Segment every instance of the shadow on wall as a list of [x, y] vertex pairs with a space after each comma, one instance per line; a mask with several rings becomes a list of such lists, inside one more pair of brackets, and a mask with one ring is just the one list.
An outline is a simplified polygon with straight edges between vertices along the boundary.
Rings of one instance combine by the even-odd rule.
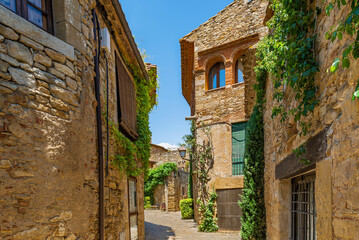
[[148, 240], [166, 240], [170, 238], [168, 237], [174, 237], [175, 235], [173, 229], [167, 226], [166, 226], [155, 224], [145, 221], [145, 239]]

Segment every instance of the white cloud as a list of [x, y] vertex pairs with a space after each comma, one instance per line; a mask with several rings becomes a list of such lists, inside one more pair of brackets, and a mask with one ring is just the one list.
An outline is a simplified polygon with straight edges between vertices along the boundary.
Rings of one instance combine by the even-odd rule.
[[179, 146], [168, 144], [170, 143], [159, 143], [161, 144], [156, 144], [163, 147], [169, 150], [176, 150], [180, 147]]

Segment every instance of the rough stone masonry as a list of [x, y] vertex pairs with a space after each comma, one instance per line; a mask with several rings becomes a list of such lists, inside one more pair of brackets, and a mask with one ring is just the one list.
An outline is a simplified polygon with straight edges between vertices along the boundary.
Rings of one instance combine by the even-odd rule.
[[[90, 240], [99, 239], [99, 173], [95, 109], [98, 104], [95, 98], [94, 81], [94, 65], [95, 43], [94, 39], [92, 10], [95, 9], [102, 28], [112, 26], [111, 51], [106, 52], [109, 63], [109, 117], [112, 121], [117, 122], [116, 77], [114, 59], [115, 53], [127, 58], [129, 64], [137, 65], [141, 64], [136, 57], [138, 50], [131, 48], [131, 39], [126, 36], [120, 19], [113, 3], [108, 0], [100, 1], [86, 0], [77, 0], [63, 1], [53, 1], [54, 9], [55, 35], [51, 35], [13, 12], [0, 5], [0, 239]], [[120, 174], [117, 168], [110, 164], [105, 180], [104, 211], [105, 239], [130, 239], [128, 180], [126, 174]], [[144, 239], [143, 192], [143, 179], [140, 175], [137, 179], [137, 210], [138, 239]], [[103, 104], [106, 82], [106, 67], [103, 51], [100, 62], [101, 78], [101, 96]], [[113, 145], [110, 141], [109, 151], [113, 152]], [[107, 129], [104, 120], [103, 129]], [[107, 130], [103, 130], [104, 137]]]

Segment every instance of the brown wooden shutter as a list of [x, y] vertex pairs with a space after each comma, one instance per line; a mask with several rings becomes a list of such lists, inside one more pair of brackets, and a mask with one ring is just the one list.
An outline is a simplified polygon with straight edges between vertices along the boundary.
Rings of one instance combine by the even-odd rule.
[[137, 120], [136, 105], [136, 98], [135, 85], [129, 74], [126, 69], [119, 57], [116, 54], [116, 65], [117, 83], [118, 95], [117, 93], [118, 101], [118, 111], [119, 125], [120, 129], [124, 135], [133, 139], [137, 139], [138, 135], [136, 129]]

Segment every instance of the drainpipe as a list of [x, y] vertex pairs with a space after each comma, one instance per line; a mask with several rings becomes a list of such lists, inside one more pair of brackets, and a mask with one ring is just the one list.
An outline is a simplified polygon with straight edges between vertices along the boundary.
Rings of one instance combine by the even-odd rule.
[[100, 37], [99, 30], [100, 32], [97, 16], [95, 10], [92, 10], [94, 29], [94, 39], [97, 44], [95, 51], [95, 72], [96, 74], [94, 79], [95, 81], [95, 93], [97, 104], [96, 110], [97, 132], [98, 153], [99, 165], [99, 197], [99, 239], [104, 240], [104, 199], [104, 164], [103, 153], [102, 130], [101, 110], [100, 89], [100, 73], [99, 69], [100, 49], [100, 42], [99, 35]]

